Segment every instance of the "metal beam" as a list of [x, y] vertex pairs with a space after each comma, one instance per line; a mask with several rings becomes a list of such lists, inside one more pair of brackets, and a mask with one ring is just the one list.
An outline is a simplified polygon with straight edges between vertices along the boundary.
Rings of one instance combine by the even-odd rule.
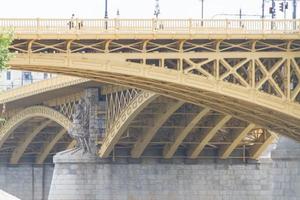
[[209, 113], [210, 109], [206, 108], [200, 112], [194, 116], [194, 117], [186, 127], [182, 129], [179, 129], [175, 134], [175, 139], [173, 143], [165, 145], [163, 152], [163, 156], [167, 159], [172, 157], [180, 145], [186, 137], [192, 130], [203, 117], [208, 113]]
[[53, 121], [51, 120], [47, 120], [41, 124], [32, 131], [25, 135], [25, 140], [20, 142], [18, 146], [14, 150], [10, 159], [10, 164], [17, 164], [24, 153], [26, 149], [28, 146], [37, 135]]
[[233, 140], [230, 145], [222, 145], [219, 150], [219, 155], [221, 159], [227, 159], [233, 151], [240, 143], [246, 136], [256, 125], [251, 123], [248, 126], [241, 131], [234, 134], [232, 138], [233, 138]]
[[[250, 86], [246, 87], [242, 87], [238, 84], [230, 83], [226, 80], [233, 77], [228, 77], [224, 81], [208, 78], [194, 74], [183, 74], [179, 71], [167, 69], [160, 67], [153, 67], [143, 64], [131, 63], [119, 61], [115, 59], [107, 60], [98, 58], [90, 59], [85, 56], [78, 56], [61, 58], [61, 56], [37, 55], [31, 54], [30, 56], [18, 54], [15, 58], [10, 60], [10, 65], [14, 68], [38, 71], [54, 72], [87, 77], [94, 80], [127, 85], [156, 92], [170, 96], [199, 105], [205, 105], [213, 108], [221, 112], [227, 113], [241, 119], [267, 127], [274, 127], [273, 130], [278, 130], [282, 134], [287, 135], [300, 141], [298, 132], [294, 130], [289, 131], [290, 127], [300, 127], [298, 121], [300, 117], [299, 105], [295, 102], [289, 101], [284, 97], [279, 98], [278, 96], [272, 95], [272, 90], [265, 89], [263, 93], [261, 89], [254, 86], [260, 83], [250, 84], [256, 89], [249, 92]], [[262, 70], [264, 77], [260, 80], [265, 80], [266, 76], [274, 84], [274, 76], [264, 65], [259, 65], [260, 70]], [[265, 58], [265, 52], [248, 53], [244, 52], [250, 55], [242, 58], [252, 58], [257, 61], [260, 58]], [[293, 57], [299, 52], [295, 51], [293, 52], [278, 52], [281, 54], [280, 58]], [[285, 81], [277, 81], [278, 88], [288, 88]], [[290, 120], [283, 120], [280, 114], [287, 114]], [[90, 67], [88, 72], [80, 63], [85, 63], [84, 65]], [[48, 60], [55, 60], [54, 64], [50, 66]], [[228, 52], [234, 56], [240, 53]], [[268, 48], [279, 45], [268, 45]], [[221, 55], [214, 53], [215, 58]], [[268, 54], [275, 54], [276, 52], [268, 52]], [[72, 62], [72, 67], [66, 64]], [[233, 67], [235, 62], [230, 62]], [[270, 114], [271, 109], [275, 114]], [[233, 103], [236, 99], [239, 103]], [[257, 77], [253, 75], [252, 80]], [[160, 52], [156, 54], [160, 57]], [[62, 59], [67, 59], [63, 63]], [[277, 91], [278, 95], [282, 93]], [[261, 44], [265, 42], [260, 41]]]
[[34, 83], [24, 86], [20, 87], [10, 90], [4, 92], [0, 97], [0, 104], [8, 103], [11, 102], [25, 98], [31, 97], [32, 95], [36, 95], [41, 94], [59, 89], [64, 88], [68, 86], [72, 86], [90, 82], [90, 80], [82, 78], [66, 76], [57, 76], [57, 77]]
[[103, 141], [103, 143], [99, 151], [99, 153], [100, 157], [104, 158], [108, 157], [111, 152], [112, 151], [114, 146], [117, 142], [133, 119], [150, 103], [158, 96], [157, 94], [145, 91], [140, 94], [136, 99], [135, 97], [124, 110], [120, 116], [115, 120], [114, 124], [111, 129], [106, 135]]
[[77, 143], [76, 140], [72, 140], [72, 142], [68, 145], [66, 149], [69, 150], [67, 149], [71, 149], [75, 147]]
[[233, 116], [227, 115], [223, 117], [219, 119], [218, 119], [217, 123], [214, 128], [213, 128], [205, 134], [203, 134], [200, 138], [200, 143], [193, 148], [188, 151], [188, 157], [193, 159], [197, 158], [200, 153], [201, 153], [204, 148], [208, 143], [215, 135], [219, 129], [223, 127], [231, 118]]
[[118, 92], [123, 91], [129, 89], [129, 88], [124, 86], [118, 85], [105, 85], [101, 87], [101, 95], [105, 95]]
[[270, 144], [272, 144], [277, 137], [274, 133], [270, 132], [267, 132], [266, 135], [262, 134], [259, 138], [259, 142], [260, 141], [264, 142], [261, 144], [256, 144], [251, 147], [249, 151], [250, 157], [257, 160], [261, 155], [267, 148]]
[[167, 121], [172, 114], [184, 104], [184, 102], [180, 101], [175, 101], [177, 102], [170, 103], [167, 108], [165, 112], [160, 115], [159, 114], [155, 120], [154, 118], [154, 121], [153, 126], [146, 130], [144, 134], [140, 137], [134, 146], [131, 152], [131, 156], [134, 158], [138, 158], [141, 156], [145, 149], [152, 139], [161, 126]]
[[58, 141], [64, 136], [67, 131], [63, 128], [54, 136], [56, 137], [49, 139], [51, 140], [47, 142], [44, 146], [40, 153], [37, 157], [36, 160], [36, 164], [42, 164]]
[[44, 106], [33, 106], [25, 109], [17, 113], [8, 120], [5, 123], [1, 128], [0, 131], [0, 149], [6, 141], [18, 126], [25, 122], [25, 121], [34, 117], [41, 117], [49, 119], [56, 122], [63, 127], [67, 129], [71, 127], [72, 123], [69, 119], [57, 111], [51, 108]]

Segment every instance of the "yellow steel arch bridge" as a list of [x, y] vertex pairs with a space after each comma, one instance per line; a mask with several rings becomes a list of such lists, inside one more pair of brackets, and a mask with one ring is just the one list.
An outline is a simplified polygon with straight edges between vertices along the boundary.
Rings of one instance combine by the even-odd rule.
[[[189, 158], [198, 158], [206, 147], [218, 149], [218, 157], [227, 158], [234, 154], [234, 150], [243, 147], [243, 157], [256, 158], [274, 139], [274, 132], [288, 136], [300, 142], [300, 68], [300, 20], [159, 20], [123, 19], [97, 20], [77, 19], [73, 21], [74, 26], [68, 26], [70, 19], [1, 19], [0, 27], [14, 28], [16, 38], [10, 49], [16, 56], [10, 61], [11, 69], [54, 73], [75, 76], [82, 78], [61, 77], [14, 91], [1, 94], [0, 103], [7, 105], [8, 110], [16, 102], [56, 90], [78, 85], [101, 83], [101, 87], [107, 88], [107, 84], [124, 86], [128, 88], [118, 87], [114, 90], [105, 89], [108, 101], [106, 133], [99, 141], [99, 155], [104, 158], [115, 154], [115, 148], [125, 148], [129, 156], [135, 158], [148, 155], [146, 150], [150, 146], [160, 145], [160, 157], [171, 158], [177, 155], [180, 149], [184, 149], [184, 155]], [[10, 158], [11, 163], [16, 163], [27, 147], [18, 145]], [[41, 157], [36, 160], [40, 164], [54, 144], [50, 142], [50, 147], [45, 147]], [[67, 96], [60, 105], [63, 110], [71, 104]], [[139, 122], [141, 117], [151, 115], [148, 122]], [[163, 133], [162, 128], [172, 126], [172, 131]], [[180, 113], [184, 115], [184, 123], [175, 116]], [[51, 122], [46, 121], [38, 126], [37, 130]], [[38, 130], [27, 137], [33, 139]], [[143, 128], [131, 132], [132, 127]], [[114, 92], [121, 95], [108, 95]], [[174, 128], [179, 122], [180, 128]], [[60, 138], [51, 138], [57, 142]], [[12, 131], [4, 131], [4, 135]], [[59, 135], [64, 135], [62, 129]], [[66, 119], [71, 115], [65, 114]], [[39, 102], [45, 102], [45, 98]], [[10, 123], [6, 122], [3, 127]]]

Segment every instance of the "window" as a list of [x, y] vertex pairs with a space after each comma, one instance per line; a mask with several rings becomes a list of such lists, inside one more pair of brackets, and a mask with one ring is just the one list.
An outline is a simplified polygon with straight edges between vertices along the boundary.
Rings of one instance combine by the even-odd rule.
[[6, 78], [7, 80], [11, 80], [11, 73], [12, 72], [8, 71], [6, 73]]
[[23, 75], [23, 79], [27, 81], [28, 80], [32, 80], [31, 72], [24, 72]]
[[44, 73], [44, 79], [47, 79], [48, 77], [48, 73]]

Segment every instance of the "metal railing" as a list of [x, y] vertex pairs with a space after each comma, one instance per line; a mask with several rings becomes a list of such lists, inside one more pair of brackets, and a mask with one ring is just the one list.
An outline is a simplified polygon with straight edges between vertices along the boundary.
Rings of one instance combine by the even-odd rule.
[[177, 34], [205, 33], [220, 34], [225, 33], [240, 34], [262, 34], [269, 33], [267, 34], [294, 33], [300, 33], [300, 19], [294, 20], [271, 20], [267, 19], [255, 20], [241, 20], [211, 19], [207, 20], [195, 19], [76, 19], [72, 20], [68, 19], [41, 19], [0, 19], [0, 30], [7, 29], [13, 30], [17, 34], [101, 34], [118, 33], [122, 34], [131, 33], [139, 34], [156, 33], [172, 33]]

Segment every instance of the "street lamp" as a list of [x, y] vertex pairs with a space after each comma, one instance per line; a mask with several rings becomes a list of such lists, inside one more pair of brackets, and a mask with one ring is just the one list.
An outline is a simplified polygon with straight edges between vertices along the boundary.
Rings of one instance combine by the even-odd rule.
[[204, 15], [204, 0], [201, 0], [201, 18], [203, 21]]
[[262, 14], [261, 18], [264, 19], [265, 17], [265, 0], [262, 0]]
[[108, 11], [107, 0], [105, 0], [105, 14], [104, 18], [107, 19], [108, 17]]
[[105, 28], [107, 31], [108, 27], [108, 20], [107, 22], [108, 16], [108, 9], [107, 0], [105, 0], [105, 14], [104, 18], [106, 19], [105, 22]]
[[296, 11], [297, 9], [297, 0], [293, 0], [293, 19], [296, 19], [297, 15]]
[[105, 0], [105, 7], [104, 18], [107, 19], [108, 17], [107, 4], [107, 0]]

